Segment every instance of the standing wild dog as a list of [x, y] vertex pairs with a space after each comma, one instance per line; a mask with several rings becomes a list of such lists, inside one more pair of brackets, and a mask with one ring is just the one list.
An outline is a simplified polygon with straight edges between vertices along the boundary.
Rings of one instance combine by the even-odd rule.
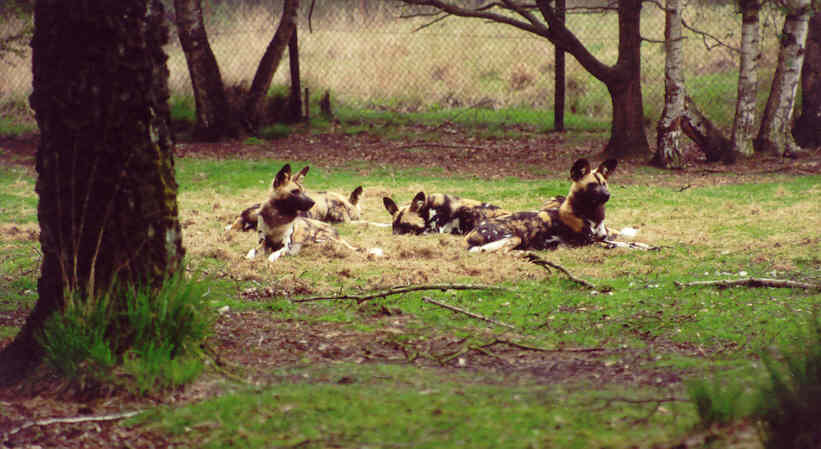
[[[250, 260], [254, 258], [260, 248], [268, 256], [268, 260], [273, 262], [286, 253], [295, 254], [301, 249], [302, 244], [314, 244], [330, 241], [340, 243], [351, 249], [356, 249], [339, 238], [338, 233], [329, 224], [308, 218], [298, 217], [299, 213], [310, 209], [314, 205], [314, 201], [304, 193], [304, 189], [300, 181], [307, 171], [307, 166], [296, 176], [292, 178], [290, 165], [286, 163], [277, 174], [272, 183], [272, 189], [269, 199], [261, 205], [256, 213], [257, 219], [257, 224], [256, 228], [259, 234], [259, 247], [250, 250], [246, 257]], [[242, 220], [242, 216], [236, 220]]]
[[383, 197], [383, 204], [392, 217], [393, 234], [419, 234], [435, 232], [464, 235], [471, 231], [480, 221], [510, 213], [494, 205], [478, 201], [445, 194], [437, 193], [426, 196], [424, 192], [418, 192], [409, 205], [400, 209], [391, 198]]
[[617, 161], [612, 159], [606, 161], [593, 171], [587, 159], [580, 159], [575, 162], [570, 171], [573, 182], [566, 197], [558, 196], [548, 202], [538, 211], [517, 212], [506, 216], [483, 221], [465, 237], [468, 247], [471, 251], [554, 249], [560, 244], [579, 246], [607, 239], [608, 231], [604, 223], [605, 215], [605, 205], [610, 197], [606, 179], [616, 169]]

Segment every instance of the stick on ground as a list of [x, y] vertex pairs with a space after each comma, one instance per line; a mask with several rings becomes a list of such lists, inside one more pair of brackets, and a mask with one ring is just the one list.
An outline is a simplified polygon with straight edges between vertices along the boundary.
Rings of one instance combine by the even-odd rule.
[[744, 278], [742, 279], [718, 280], [697, 281], [681, 283], [682, 282], [675, 282], [675, 285], [679, 287], [706, 286], [714, 286], [722, 288], [737, 286], [756, 287], [791, 288], [796, 288], [816, 290], [821, 290], [821, 284], [800, 282], [782, 279], [756, 278]]
[[510, 329], [514, 329], [514, 326], [504, 323], [498, 321], [457, 307], [434, 300], [429, 297], [423, 297], [422, 301], [456, 312], [481, 320], [500, 326], [505, 327]]
[[446, 291], [447, 290], [508, 290], [501, 287], [482, 285], [454, 284], [435, 284], [431, 285], [423, 285], [394, 287], [378, 292], [359, 295], [320, 296], [290, 300], [295, 303], [329, 300], [355, 300], [359, 303], [369, 300], [399, 294], [417, 291], [434, 290]]

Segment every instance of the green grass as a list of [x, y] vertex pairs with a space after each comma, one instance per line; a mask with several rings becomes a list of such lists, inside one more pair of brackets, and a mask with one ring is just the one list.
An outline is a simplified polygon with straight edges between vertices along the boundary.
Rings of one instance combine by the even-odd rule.
[[[250, 391], [246, 385], [226, 386], [224, 395], [190, 405], [158, 408], [141, 418], [139, 425], [167, 433], [189, 447], [269, 446], [348, 447], [391, 445], [421, 447], [648, 447], [676, 442], [705, 422], [727, 423], [749, 414], [748, 403], [737, 399], [766, 374], [758, 357], [764, 349], [797, 347], [802, 328], [821, 298], [818, 292], [788, 289], [678, 287], [675, 282], [752, 277], [775, 277], [817, 282], [821, 275], [817, 226], [821, 213], [817, 200], [821, 176], [762, 175], [755, 183], [706, 182], [681, 192], [675, 185], [687, 185], [687, 177], [667, 173], [661, 186], [656, 169], [636, 169], [630, 184], [620, 185], [617, 173], [610, 181], [614, 196], [608, 208], [608, 221], [615, 229], [628, 225], [641, 227], [638, 240], [662, 246], [660, 251], [646, 252], [595, 248], [565, 249], [539, 254], [597, 286], [595, 292], [581, 287], [560, 274], [499, 256], [469, 255], [457, 247], [437, 255], [438, 245], [458, 245], [458, 240], [441, 237], [406, 239], [401, 249], [429, 248], [433, 256], [366, 262], [351, 258], [285, 257], [276, 264], [241, 267], [245, 242], [222, 238], [222, 223], [268, 189], [271, 178], [285, 160], [214, 160], [182, 158], [176, 163], [181, 217], [190, 224], [185, 228], [190, 266], [198, 274], [215, 278], [203, 303], [212, 309], [251, 310], [269, 314], [272, 325], [297, 322], [310, 326], [330, 325], [344, 333], [358, 333], [408, 348], [408, 359], [363, 364], [302, 362], [271, 371], [271, 383]], [[332, 169], [313, 166], [306, 179], [308, 189], [346, 192], [360, 184], [366, 185], [366, 219], [386, 220], [379, 204], [383, 192], [404, 204], [419, 190], [440, 191], [497, 202], [517, 211], [538, 206], [542, 198], [567, 192], [566, 173], [553, 173], [540, 180], [503, 179], [493, 180], [420, 169], [375, 168], [363, 161], [351, 161], [347, 167]], [[602, 348], [608, 355], [585, 360], [620, 366], [628, 363], [627, 354], [644, 354], [628, 369], [681, 378], [682, 383], [600, 384], [564, 379], [553, 382], [519, 372], [449, 368], [424, 368], [408, 364], [414, 356], [437, 365], [453, 354], [454, 347], [432, 348], [424, 343], [445, 336], [459, 341], [468, 350], [500, 338], [542, 348]], [[500, 285], [505, 291], [420, 292], [375, 299], [357, 307], [352, 301], [293, 303], [280, 294], [257, 301], [244, 300], [239, 293], [249, 288], [285, 287], [299, 280], [325, 294], [358, 294], [371, 288], [412, 282], [401, 276], [418, 270], [430, 273], [430, 281]], [[16, 241], [2, 246], [3, 277], [0, 282], [4, 310], [32, 306], [36, 284], [36, 242]], [[34, 223], [36, 212], [32, 177], [26, 172], [0, 172], [0, 189], [12, 205], [2, 211], [2, 225]], [[513, 326], [514, 332], [421, 301], [424, 295]], [[151, 382], [162, 355], [147, 352], [144, 384]], [[373, 319], [387, 310], [406, 320], [398, 333], [389, 320]], [[191, 366], [163, 370], [172, 379], [187, 379]], [[368, 239], [396, 242], [388, 230], [370, 230]], [[339, 227], [344, 237], [360, 238], [354, 226]], [[712, 398], [700, 410], [687, 396]], [[715, 379], [697, 389], [690, 380]], [[654, 399], [672, 397], [683, 399], [658, 404]], [[0, 335], [12, 335], [14, 327], [3, 327]], [[305, 161], [290, 161], [296, 171]]]
[[[323, 447], [410, 446], [422, 448], [462, 447], [485, 448], [558, 447], [628, 447], [631, 441], [663, 441], [686, 426], [691, 418], [674, 420], [671, 414], [656, 414], [648, 420], [650, 425], [638, 431], [631, 423], [646, 416], [647, 410], [624, 405], [596, 411], [613, 394], [587, 389], [567, 391], [555, 386], [524, 383], [518, 386], [494, 386], [494, 379], [464, 373], [443, 377], [433, 372], [410, 367], [383, 365], [341, 365], [323, 369], [278, 370], [283, 382], [264, 389], [238, 393], [187, 407], [157, 410], [137, 421], [170, 431], [174, 440], [192, 447], [215, 447], [238, 446], [249, 448], [279, 446]], [[647, 389], [625, 393], [633, 399], [658, 392]], [[685, 408], [675, 403], [671, 410]], [[303, 382], [288, 380], [303, 377]]]

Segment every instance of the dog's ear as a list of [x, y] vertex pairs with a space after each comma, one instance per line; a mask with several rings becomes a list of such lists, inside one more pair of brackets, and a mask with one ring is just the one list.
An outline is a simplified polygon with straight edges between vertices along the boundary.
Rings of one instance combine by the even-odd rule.
[[291, 169], [290, 164], [285, 164], [280, 170], [275, 177], [273, 183], [273, 188], [275, 189], [289, 182], [291, 178]]
[[606, 178], [615, 170], [618, 163], [616, 159], [608, 159], [600, 164], [598, 168], [597, 167], [597, 172], [601, 174]]
[[394, 201], [391, 198], [387, 197], [383, 197], [383, 203], [388, 212], [393, 216], [399, 211], [398, 207]]
[[426, 201], [424, 192], [418, 192], [414, 198], [412, 199], [410, 207], [410, 211], [417, 212], [422, 209]]
[[301, 184], [304, 178], [308, 172], [310, 167], [308, 166], [304, 166], [300, 171], [292, 180], [296, 183]]
[[363, 188], [362, 186], [358, 186], [357, 188], [353, 190], [349, 197], [349, 201], [352, 205], [356, 206], [363, 192]]
[[575, 182], [581, 179], [590, 172], [590, 162], [586, 159], [583, 158], [576, 161], [573, 165], [570, 171], [571, 179]]

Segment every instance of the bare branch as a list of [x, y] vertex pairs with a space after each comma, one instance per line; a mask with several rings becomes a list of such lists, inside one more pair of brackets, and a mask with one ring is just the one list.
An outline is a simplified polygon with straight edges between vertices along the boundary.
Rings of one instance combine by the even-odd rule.
[[549, 272], [551, 267], [559, 270], [563, 272], [570, 280], [590, 289], [596, 290], [595, 286], [584, 280], [577, 278], [574, 276], [562, 266], [549, 261], [543, 259], [539, 257], [532, 253], [526, 253], [524, 256], [525, 259], [530, 262], [543, 267]]
[[481, 285], [449, 284], [435, 284], [431, 285], [421, 285], [413, 286], [395, 287], [379, 292], [361, 295], [318, 296], [294, 299], [290, 302], [297, 303], [330, 300], [355, 300], [360, 303], [368, 300], [417, 291], [434, 290], [439, 290], [443, 291], [450, 290], [492, 290], [507, 291], [507, 289], [500, 287]]
[[470, 317], [485, 321], [493, 324], [511, 329], [514, 329], [514, 326], [504, 323], [498, 321], [473, 312], [468, 311], [464, 309], [444, 303], [435, 300], [429, 297], [423, 297], [421, 301], [431, 304], [456, 312], [466, 315]]
[[91, 422], [108, 421], [129, 418], [137, 415], [143, 411], [132, 411], [130, 412], [125, 412], [105, 415], [89, 416], [68, 417], [64, 418], [51, 418], [34, 421], [28, 421], [22, 425], [12, 429], [4, 434], [5, 437], [16, 434], [20, 431], [33, 426], [42, 426], [60, 423], [74, 423]]
[[682, 287], [705, 286], [715, 286], [720, 288], [724, 288], [738, 286], [754, 287], [758, 288], [762, 287], [783, 288], [798, 288], [812, 290], [821, 290], [821, 283], [810, 283], [800, 282], [782, 279], [754, 278], [745, 278], [741, 279], [717, 280], [686, 282], [687, 283], [675, 282], [675, 286]]
[[[724, 42], [719, 38], [704, 31], [695, 28], [691, 26], [682, 18], [682, 26], [695, 34], [701, 36], [704, 43], [706, 49], [709, 51], [717, 47], [723, 47], [728, 49], [736, 53], [740, 53], [740, 48], [732, 46]], [[715, 41], [715, 44], [711, 45], [708, 41], [709, 40]]]

